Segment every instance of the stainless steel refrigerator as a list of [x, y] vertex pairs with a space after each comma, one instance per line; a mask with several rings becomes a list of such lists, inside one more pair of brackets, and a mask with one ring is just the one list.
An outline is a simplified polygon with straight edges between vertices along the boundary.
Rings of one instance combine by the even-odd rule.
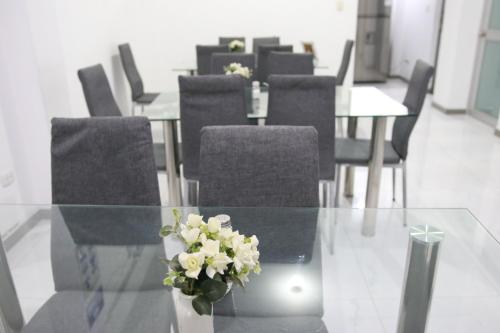
[[354, 81], [358, 83], [365, 82], [385, 82], [389, 73], [390, 55], [390, 29], [391, 1], [387, 0], [359, 0], [357, 31], [354, 76]]

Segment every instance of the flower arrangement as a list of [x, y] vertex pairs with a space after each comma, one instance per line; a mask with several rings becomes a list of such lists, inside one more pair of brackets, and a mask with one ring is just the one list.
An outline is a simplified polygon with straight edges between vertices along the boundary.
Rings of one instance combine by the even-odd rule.
[[245, 44], [243, 41], [239, 40], [232, 40], [228, 45], [232, 53], [233, 52], [238, 52], [244, 50], [245, 46]]
[[199, 315], [210, 315], [212, 311], [212, 304], [225, 296], [233, 283], [243, 286], [249, 281], [248, 276], [251, 272], [260, 274], [259, 252], [257, 248], [259, 242], [256, 236], [247, 237], [229, 227], [221, 227], [221, 223], [217, 218], [211, 217], [207, 222], [203, 221], [203, 217], [195, 214], [189, 214], [185, 224], [181, 223], [181, 216], [179, 211], [174, 208], [173, 212], [175, 220], [174, 225], [163, 226], [159, 234], [164, 237], [174, 235], [184, 243], [186, 247], [185, 251], [166, 261], [169, 267], [169, 272], [163, 281], [165, 285], [180, 289], [183, 294], [193, 296], [192, 306]]
[[250, 79], [251, 75], [252, 75], [252, 71], [247, 67], [242, 66], [240, 63], [232, 63], [224, 67], [225, 74], [227, 75], [238, 74], [244, 77], [245, 78]]

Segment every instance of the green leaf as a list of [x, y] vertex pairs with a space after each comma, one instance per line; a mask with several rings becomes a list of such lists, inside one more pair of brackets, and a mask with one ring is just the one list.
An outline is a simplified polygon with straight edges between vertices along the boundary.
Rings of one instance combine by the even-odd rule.
[[218, 301], [220, 299], [225, 296], [227, 289], [227, 285], [223, 282], [211, 279], [210, 279], [203, 281], [200, 286], [201, 291], [202, 291], [204, 297], [206, 297], [209, 301], [214, 302]]
[[175, 255], [170, 261], [169, 266], [172, 270], [177, 271], [181, 271], [182, 269], [181, 263], [180, 265], [178, 258], [178, 255]]
[[160, 236], [165, 237], [166, 237], [173, 233], [174, 232], [173, 227], [174, 226], [168, 225], [164, 226], [160, 229]]
[[200, 315], [211, 315], [212, 313], [212, 305], [210, 301], [206, 297], [202, 296], [197, 296], [199, 297], [194, 298], [192, 302], [192, 305], [196, 312]]

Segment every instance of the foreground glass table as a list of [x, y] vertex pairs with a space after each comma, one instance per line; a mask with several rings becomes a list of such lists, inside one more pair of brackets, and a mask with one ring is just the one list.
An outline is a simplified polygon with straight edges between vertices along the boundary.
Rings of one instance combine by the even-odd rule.
[[[370, 165], [367, 185], [366, 208], [377, 208], [381, 174], [383, 165], [384, 145], [387, 117], [402, 116], [413, 116], [404, 105], [385, 94], [375, 87], [336, 87], [336, 108], [332, 112], [332, 122], [336, 118], [352, 118], [367, 117], [374, 118], [374, 130], [371, 137], [374, 142], [373, 155]], [[166, 155], [168, 188], [171, 205], [181, 205], [181, 194], [179, 177], [176, 166], [177, 164], [175, 151], [176, 147], [175, 122], [180, 120], [180, 105], [178, 92], [161, 93], [152, 104], [147, 107], [143, 115], [148, 117], [152, 121], [159, 121], [163, 123], [163, 127]], [[247, 102], [248, 118], [252, 120], [265, 119], [267, 116], [268, 96], [267, 89], [261, 89], [258, 95], [253, 98], [250, 89], [247, 94], [248, 98]]]
[[[500, 332], [500, 261], [500, 245], [467, 210], [424, 209], [420, 210], [370, 210], [376, 217], [374, 225], [366, 226], [365, 210], [288, 208], [185, 208], [182, 213], [198, 212], [207, 217], [222, 213], [230, 214], [233, 228], [243, 233], [258, 235], [262, 271], [260, 275], [252, 275], [245, 290], [236, 287], [214, 307], [213, 327], [207, 327], [207, 332], [275, 332], [395, 332], [400, 304], [408, 243], [409, 226], [429, 224], [443, 231], [445, 235], [441, 248], [432, 303], [426, 332]], [[17, 332], [176, 332], [177, 324], [176, 303], [171, 290], [161, 285], [166, 269], [160, 258], [170, 257], [184, 250], [176, 240], [158, 238], [160, 226], [173, 223], [171, 208], [148, 207], [0, 206], [3, 230], [10, 230], [3, 236], [7, 261], [0, 254], [0, 323]], [[27, 223], [20, 223], [20, 216], [27, 217]], [[365, 236], [367, 227], [372, 230], [369, 237]], [[15, 290], [9, 287], [11, 275]]]

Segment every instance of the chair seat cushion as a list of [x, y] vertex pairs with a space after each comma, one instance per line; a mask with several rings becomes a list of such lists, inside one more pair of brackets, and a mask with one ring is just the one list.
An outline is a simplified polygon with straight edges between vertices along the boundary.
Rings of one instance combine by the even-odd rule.
[[[364, 165], [369, 163], [370, 157], [370, 140], [362, 139], [338, 138], [337, 137], [335, 147], [335, 153], [336, 163], [341, 164], [360, 164]], [[400, 162], [401, 158], [394, 149], [390, 141], [385, 141], [384, 148], [384, 164], [396, 164]]]
[[160, 93], [145, 93], [134, 101], [137, 103], [142, 104], [151, 104], [156, 98], [159, 94]]

